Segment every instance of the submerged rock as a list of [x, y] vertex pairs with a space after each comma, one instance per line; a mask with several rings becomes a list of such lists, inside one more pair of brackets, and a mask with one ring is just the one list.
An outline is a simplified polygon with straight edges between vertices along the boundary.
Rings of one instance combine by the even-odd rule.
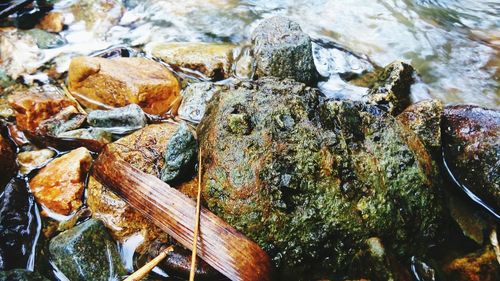
[[400, 113], [411, 104], [411, 86], [415, 80], [413, 78], [415, 71], [412, 66], [400, 61], [395, 61], [384, 68], [377, 78], [374, 84], [368, 92], [368, 100], [373, 104], [378, 105], [386, 110], [393, 115], [396, 115]]
[[212, 80], [221, 80], [227, 78], [231, 75], [231, 68], [233, 61], [233, 51], [237, 46], [230, 44], [191, 42], [175, 42], [171, 43], [153, 43], [145, 47], [151, 55], [159, 58], [166, 63], [176, 68], [183, 68], [198, 72], [204, 76]]
[[147, 120], [145, 115], [142, 109], [136, 104], [130, 104], [130, 105], [123, 107], [110, 110], [96, 110], [92, 111], [88, 114], [87, 121], [91, 126], [98, 127], [103, 127], [107, 128], [114, 127], [121, 127], [125, 128], [138, 129], [143, 127], [147, 125]]
[[443, 148], [448, 167], [458, 181], [496, 211], [497, 215], [500, 211], [500, 112], [493, 110], [470, 105], [458, 105], [456, 106], [449, 106], [445, 108], [443, 120]]
[[44, 56], [42, 52], [38, 47], [33, 37], [27, 34], [21, 34], [15, 29], [9, 29], [0, 29], [0, 66], [5, 72], [9, 76], [14, 80], [26, 74], [33, 74], [37, 69], [43, 65]]
[[23, 180], [12, 179], [8, 184], [0, 195], [0, 270], [8, 270], [18, 268], [23, 268], [32, 269], [33, 261], [30, 257], [33, 253], [37, 240], [37, 229], [39, 221], [36, 219], [37, 215], [36, 205], [32, 196], [28, 190]]
[[38, 127], [38, 132], [43, 135], [47, 135], [56, 136], [64, 132], [77, 129], [81, 127], [85, 123], [86, 115], [81, 113], [77, 110], [75, 106], [68, 106], [60, 111], [55, 115], [46, 120], [42, 121]]
[[119, 58], [107, 59], [95, 57], [79, 57], [72, 59], [69, 70], [69, 88], [81, 104], [89, 108], [96, 109], [109, 109], [115, 107], [122, 107], [132, 103], [136, 103], [146, 112], [152, 114], [161, 114], [166, 112], [172, 105], [179, 95], [180, 89], [179, 83], [170, 71], [157, 62], [143, 58]]
[[69, 131], [64, 132], [57, 135], [57, 137], [62, 138], [71, 138], [82, 139], [95, 140], [104, 144], [109, 143], [112, 141], [112, 137], [111, 133], [110, 133], [105, 130], [98, 128], [83, 128], [85, 129], [80, 129]]
[[48, 149], [44, 149], [40, 150], [21, 152], [17, 154], [17, 162], [19, 165], [19, 172], [24, 175], [28, 174], [32, 171], [36, 169], [40, 168], [44, 166], [55, 156], [55, 151]]
[[127, 273], [121, 262], [115, 242], [111, 238], [103, 224], [99, 220], [91, 219], [71, 229], [63, 232], [51, 240], [49, 246], [49, 250], [56, 266], [69, 280], [95, 280], [97, 281], [118, 280]]
[[25, 31], [25, 33], [30, 35], [35, 41], [37, 45], [40, 49], [50, 49], [59, 47], [65, 44], [66, 44], [66, 40], [64, 38], [57, 34], [51, 33], [41, 29], [38, 29], [34, 28], [36, 29], [32, 29]]
[[63, 28], [64, 24], [64, 17], [63, 13], [59, 12], [49, 12], [41, 19], [37, 26], [39, 28], [46, 31], [56, 33], [61, 32]]
[[113, 26], [117, 25], [124, 11], [122, 1], [110, 0], [78, 0], [80, 1], [75, 1], [66, 9], [72, 13], [75, 22], [83, 21], [87, 30], [93, 33], [97, 36], [102, 36]]
[[194, 135], [186, 124], [187, 123], [181, 123], [175, 133], [170, 139], [167, 144], [165, 154], [165, 164], [161, 172], [160, 179], [170, 184], [177, 182], [182, 179], [185, 179], [193, 175], [195, 170], [196, 157], [197, 153], [197, 142]]
[[79, 208], [82, 204], [85, 176], [89, 169], [92, 159], [90, 153], [87, 149], [82, 147], [74, 150], [52, 161], [39, 172], [30, 182], [30, 188], [38, 203], [59, 214], [67, 215]]
[[444, 267], [444, 271], [449, 279], [449, 280], [464, 281], [492, 281], [500, 279], [500, 265], [494, 250], [490, 247], [487, 248], [472, 254], [454, 260]]
[[205, 112], [206, 105], [213, 95], [218, 92], [225, 88], [225, 86], [215, 84], [211, 82], [202, 82], [198, 83], [194, 83], [190, 84], [182, 91], [182, 95], [183, 99], [178, 111], [179, 117], [192, 122], [200, 122]]
[[267, 251], [284, 276], [295, 279], [305, 276], [312, 278], [323, 278], [347, 271], [353, 258], [361, 251], [367, 251], [366, 240], [376, 235], [386, 243], [386, 249], [400, 258], [423, 251], [436, 236], [442, 213], [441, 204], [436, 187], [437, 173], [430, 157], [419, 138], [389, 115], [376, 107], [350, 101], [330, 101], [323, 104], [321, 94], [316, 90], [290, 80], [261, 79], [254, 83], [242, 84], [215, 95], [209, 103], [206, 114], [198, 128], [199, 144], [203, 151], [203, 195], [209, 209], [255, 241]]
[[0, 175], [0, 191], [3, 186], [3, 184], [7, 182], [15, 173], [16, 169], [15, 153], [9, 141], [0, 134], [0, 171], [2, 171]]
[[308, 84], [313, 84], [317, 77], [312, 51], [311, 39], [307, 34], [303, 32], [298, 24], [284, 17], [277, 16], [262, 21], [252, 33], [252, 37], [253, 49], [256, 61], [257, 73], [258, 77], [268, 76], [272, 76], [280, 78], [289, 78]]
[[35, 272], [23, 269], [12, 269], [14, 270], [4, 271], [0, 271], [0, 281], [48, 281], [50, 280], [41, 275], [37, 272]]

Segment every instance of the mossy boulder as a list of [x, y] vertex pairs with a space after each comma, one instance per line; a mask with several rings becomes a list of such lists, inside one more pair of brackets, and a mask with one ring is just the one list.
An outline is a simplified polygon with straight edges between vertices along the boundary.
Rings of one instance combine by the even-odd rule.
[[378, 237], [387, 250], [399, 257], [420, 253], [436, 236], [442, 213], [438, 191], [436, 187], [437, 175], [434, 164], [419, 138], [390, 115], [374, 106], [350, 101], [323, 101], [323, 96], [316, 90], [291, 80], [278, 81], [269, 77], [252, 83], [241, 83], [215, 95], [209, 103], [206, 114], [198, 128], [199, 144], [203, 152], [202, 175], [203, 196], [209, 209], [255, 241], [267, 251], [283, 276], [294, 279], [326, 278], [347, 272], [354, 259], [367, 251], [367, 238]]

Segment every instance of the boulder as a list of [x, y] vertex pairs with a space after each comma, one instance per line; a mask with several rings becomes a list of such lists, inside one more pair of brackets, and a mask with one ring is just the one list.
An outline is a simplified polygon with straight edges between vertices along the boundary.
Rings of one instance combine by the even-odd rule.
[[194, 135], [186, 124], [187, 123], [181, 123], [175, 133], [170, 139], [167, 144], [165, 154], [165, 164], [161, 172], [160, 178], [167, 183], [171, 184], [178, 182], [183, 179], [189, 179], [195, 173], [195, 165], [197, 161], [196, 157], [197, 153], [197, 142]]
[[500, 265], [494, 250], [490, 247], [487, 247], [475, 253], [473, 253], [466, 256], [458, 258], [452, 261], [444, 267], [444, 271], [449, 280], [464, 281], [492, 281], [500, 279]]
[[445, 107], [443, 121], [443, 149], [446, 161], [451, 172], [459, 183], [472, 192], [492, 208], [499, 214], [500, 208], [500, 112], [493, 110], [471, 105], [458, 105]]
[[361, 251], [367, 251], [366, 240], [374, 236], [385, 242], [386, 250], [401, 258], [421, 252], [436, 238], [442, 215], [441, 202], [437, 188], [438, 174], [423, 144], [415, 134], [402, 126], [395, 118], [376, 107], [352, 101], [324, 101], [321, 92], [291, 80], [261, 79], [253, 83], [238, 84], [215, 95], [209, 102], [205, 116], [198, 127], [199, 144], [203, 152], [202, 180], [203, 196], [209, 209], [259, 244], [269, 254], [281, 273], [287, 278], [326, 278], [336, 273], [345, 273], [354, 257]]
[[43, 149], [39, 150], [22, 152], [18, 153], [17, 158], [17, 162], [19, 165], [19, 172], [24, 175], [28, 174], [32, 171], [40, 168], [46, 165], [55, 155], [55, 151], [48, 149]]
[[74, 150], [52, 161], [39, 172], [30, 182], [30, 188], [38, 203], [59, 214], [68, 215], [77, 209], [82, 205], [82, 200], [84, 188], [85, 176], [89, 169], [92, 159], [90, 152], [85, 148], [82, 147]]
[[119, 280], [127, 273], [120, 259], [116, 244], [111, 238], [104, 225], [99, 220], [91, 219], [78, 225], [71, 229], [61, 233], [50, 241], [49, 248], [52, 260], [59, 270], [70, 280], [97, 280], [95, 281]]
[[373, 104], [379, 106], [395, 116], [400, 113], [411, 104], [411, 86], [414, 82], [415, 69], [410, 65], [400, 61], [395, 61], [384, 68], [377, 77], [374, 82], [367, 95], [368, 100]]
[[109, 128], [118, 127], [135, 129], [139, 129], [147, 125], [147, 121], [146, 116], [141, 108], [136, 104], [130, 104], [130, 105], [123, 107], [110, 110], [96, 110], [92, 111], [88, 114], [87, 121], [91, 126]]
[[172, 43], [152, 43], [146, 47], [147, 52], [175, 68], [181, 69], [186, 69], [200, 73], [207, 78], [214, 80], [221, 80], [227, 78], [231, 75], [231, 69], [233, 61], [233, 52], [237, 46], [230, 44], [191, 42], [174, 42]]
[[115, 107], [122, 107], [134, 103], [138, 104], [145, 112], [152, 114], [160, 114], [164, 113], [171, 107], [173, 102], [178, 98], [180, 90], [179, 82], [169, 70], [158, 63], [144, 58], [118, 58], [108, 59], [96, 57], [77, 57], [72, 60], [69, 69], [69, 89], [82, 105], [94, 109], [109, 109]]
[[213, 82], [201, 82], [189, 84], [182, 92], [183, 99], [178, 111], [179, 117], [192, 122], [200, 122], [205, 112], [205, 108], [208, 101], [212, 98], [213, 94], [220, 91], [225, 88], [225, 86], [212, 83]]
[[253, 32], [251, 38], [253, 45], [254, 56], [256, 60], [257, 74], [259, 77], [268, 76], [272, 76], [280, 78], [290, 78], [308, 84], [313, 84], [317, 77], [312, 51], [311, 39], [307, 34], [303, 32], [298, 24], [284, 17], [276, 16], [262, 21]]
[[2, 171], [0, 175], [0, 191], [3, 186], [3, 184], [7, 182], [15, 173], [16, 169], [15, 153], [10, 142], [0, 134], [0, 171]]
[[41, 275], [37, 272], [29, 271], [31, 270], [19, 269], [12, 269], [14, 270], [4, 271], [0, 271], [0, 281], [48, 281], [50, 280]]

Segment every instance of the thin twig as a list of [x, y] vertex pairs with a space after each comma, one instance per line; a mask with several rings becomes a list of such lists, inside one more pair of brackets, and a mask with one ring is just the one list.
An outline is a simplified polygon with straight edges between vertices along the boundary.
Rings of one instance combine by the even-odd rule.
[[152, 260], [147, 263], [142, 267], [138, 270], [126, 278], [124, 281], [137, 281], [141, 280], [155, 267], [171, 252], [174, 250], [173, 247], [174, 246], [170, 246], [165, 249], [156, 257]]
[[202, 151], [200, 146], [199, 150], [198, 173], [198, 188], [197, 195], [196, 210], [195, 223], [193, 243], [191, 262], [191, 267], [190, 272], [189, 281], [194, 281], [194, 277], [196, 269], [197, 246], [197, 243], [199, 231], [200, 212], [201, 190], [201, 175], [202, 167], [201, 169], [202, 159]]

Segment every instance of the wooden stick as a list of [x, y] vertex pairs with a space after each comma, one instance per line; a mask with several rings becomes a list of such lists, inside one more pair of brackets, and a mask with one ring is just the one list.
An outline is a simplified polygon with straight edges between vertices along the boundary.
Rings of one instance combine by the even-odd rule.
[[169, 246], [169, 247], [165, 249], [156, 257], [147, 263], [142, 267], [138, 270], [123, 280], [125, 281], [137, 281], [141, 280], [161, 262], [168, 254], [174, 250], [173, 246]]
[[198, 173], [198, 188], [197, 193], [196, 212], [194, 234], [192, 253], [191, 263], [191, 267], [190, 272], [189, 281], [194, 281], [194, 278], [196, 270], [197, 245], [197, 243], [199, 232], [200, 205], [201, 197], [201, 175], [202, 165], [201, 167], [202, 161], [202, 151], [200, 146], [199, 150]]

